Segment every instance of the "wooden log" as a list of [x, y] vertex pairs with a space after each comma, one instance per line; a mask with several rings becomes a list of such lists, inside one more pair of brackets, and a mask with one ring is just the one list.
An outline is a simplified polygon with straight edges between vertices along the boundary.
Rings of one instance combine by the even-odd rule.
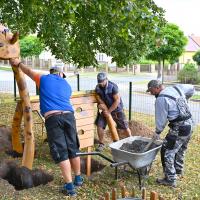
[[117, 200], [117, 192], [115, 188], [113, 188], [112, 191], [112, 200]]
[[131, 195], [131, 197], [135, 197], [135, 188], [132, 188]]
[[105, 117], [108, 124], [109, 129], [111, 134], [112, 139], [114, 142], [119, 140], [118, 132], [117, 131], [115, 125], [115, 123], [111, 115], [109, 113], [109, 115]]
[[147, 196], [146, 188], [142, 188], [142, 199], [145, 200], [146, 200]]
[[20, 68], [12, 67], [16, 80], [17, 83], [22, 104], [23, 113], [24, 119], [24, 143], [25, 141], [23, 156], [22, 162], [22, 166], [24, 166], [30, 169], [32, 169], [33, 162], [34, 158], [34, 148], [35, 150], [34, 141], [34, 135], [32, 131], [32, 112], [30, 100], [24, 75]]
[[23, 149], [20, 138], [20, 127], [22, 119], [23, 114], [22, 107], [21, 103], [19, 102], [18, 102], [16, 107], [13, 119], [12, 126], [12, 146], [13, 150], [19, 153], [23, 153]]
[[150, 200], [158, 200], [158, 194], [156, 192], [152, 191], [150, 195]]
[[110, 200], [110, 196], [109, 192], [106, 192], [105, 196], [105, 200]]
[[[87, 157], [86, 170], [87, 168], [86, 172], [87, 176], [90, 176], [91, 174], [91, 155], [88, 155]], [[91, 147], [88, 147], [87, 149], [88, 153], [91, 152]]]
[[125, 198], [126, 196], [126, 187], [124, 186], [121, 187], [121, 192], [122, 198]]

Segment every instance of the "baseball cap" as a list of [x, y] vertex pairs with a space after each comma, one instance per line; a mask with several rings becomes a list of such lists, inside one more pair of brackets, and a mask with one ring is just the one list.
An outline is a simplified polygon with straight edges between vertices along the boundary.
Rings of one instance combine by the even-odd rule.
[[148, 92], [149, 92], [151, 88], [155, 88], [160, 86], [161, 85], [163, 84], [158, 80], [152, 80], [150, 81], [149, 82], [147, 86], [149, 88], [145, 91]]
[[63, 66], [51, 66], [50, 69], [50, 74], [54, 74], [63, 73], [63, 78], [66, 78], [66, 74], [64, 72]]
[[107, 79], [107, 74], [104, 72], [100, 72], [99, 74], [98, 72], [97, 78], [97, 82], [100, 83]]

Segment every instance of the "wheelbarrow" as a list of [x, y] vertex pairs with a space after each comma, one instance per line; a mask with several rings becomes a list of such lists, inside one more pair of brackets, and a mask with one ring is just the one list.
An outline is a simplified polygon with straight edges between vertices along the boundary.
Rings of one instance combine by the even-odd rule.
[[133, 153], [128, 151], [122, 150], [120, 148], [124, 143], [128, 143], [131, 144], [134, 140], [138, 140], [143, 141], [148, 143], [151, 139], [152, 138], [148, 138], [139, 136], [131, 136], [129, 137], [112, 143], [108, 146], [111, 148], [111, 152], [113, 159], [114, 160], [111, 159], [99, 152], [79, 153], [76, 154], [80, 156], [89, 155], [97, 155], [105, 159], [110, 162], [111, 162], [110, 166], [115, 168], [115, 177], [117, 180], [118, 176], [118, 166], [129, 165], [133, 170], [137, 170], [138, 177], [139, 181], [139, 185], [140, 189], [145, 185], [142, 181], [142, 176], [146, 179], [148, 175], [151, 168], [152, 163], [154, 160], [156, 156], [162, 145], [162, 140], [159, 140], [155, 141], [156, 147], [153, 148], [145, 152], [141, 153]]

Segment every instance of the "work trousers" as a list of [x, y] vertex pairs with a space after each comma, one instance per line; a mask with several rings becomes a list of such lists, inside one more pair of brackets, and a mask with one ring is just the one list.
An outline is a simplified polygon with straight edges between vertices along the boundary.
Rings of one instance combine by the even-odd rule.
[[169, 131], [164, 140], [163, 143], [161, 150], [161, 158], [163, 169], [164, 175], [165, 173], [165, 178], [170, 181], [174, 181], [175, 183], [177, 176], [177, 174], [181, 174], [183, 172], [184, 160], [184, 156], [187, 149], [188, 144], [190, 140], [192, 132], [192, 120], [190, 119], [188, 120], [179, 122], [169, 123], [169, 127], [170, 127]]

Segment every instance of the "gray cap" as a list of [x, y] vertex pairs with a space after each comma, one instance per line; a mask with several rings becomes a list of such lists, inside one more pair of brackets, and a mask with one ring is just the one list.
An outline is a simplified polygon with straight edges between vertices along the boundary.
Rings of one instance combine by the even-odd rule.
[[63, 73], [63, 78], [66, 78], [66, 74], [64, 72], [63, 66], [54, 66], [50, 67], [50, 74], [54, 74]]
[[151, 88], [155, 88], [160, 86], [161, 85], [163, 84], [158, 80], [153, 80], [149, 81], [149, 82], [147, 86], [148, 88], [146, 92], [149, 92]]
[[97, 82], [100, 83], [107, 79], [107, 74], [104, 72], [100, 72], [99, 74], [98, 72], [97, 78]]

